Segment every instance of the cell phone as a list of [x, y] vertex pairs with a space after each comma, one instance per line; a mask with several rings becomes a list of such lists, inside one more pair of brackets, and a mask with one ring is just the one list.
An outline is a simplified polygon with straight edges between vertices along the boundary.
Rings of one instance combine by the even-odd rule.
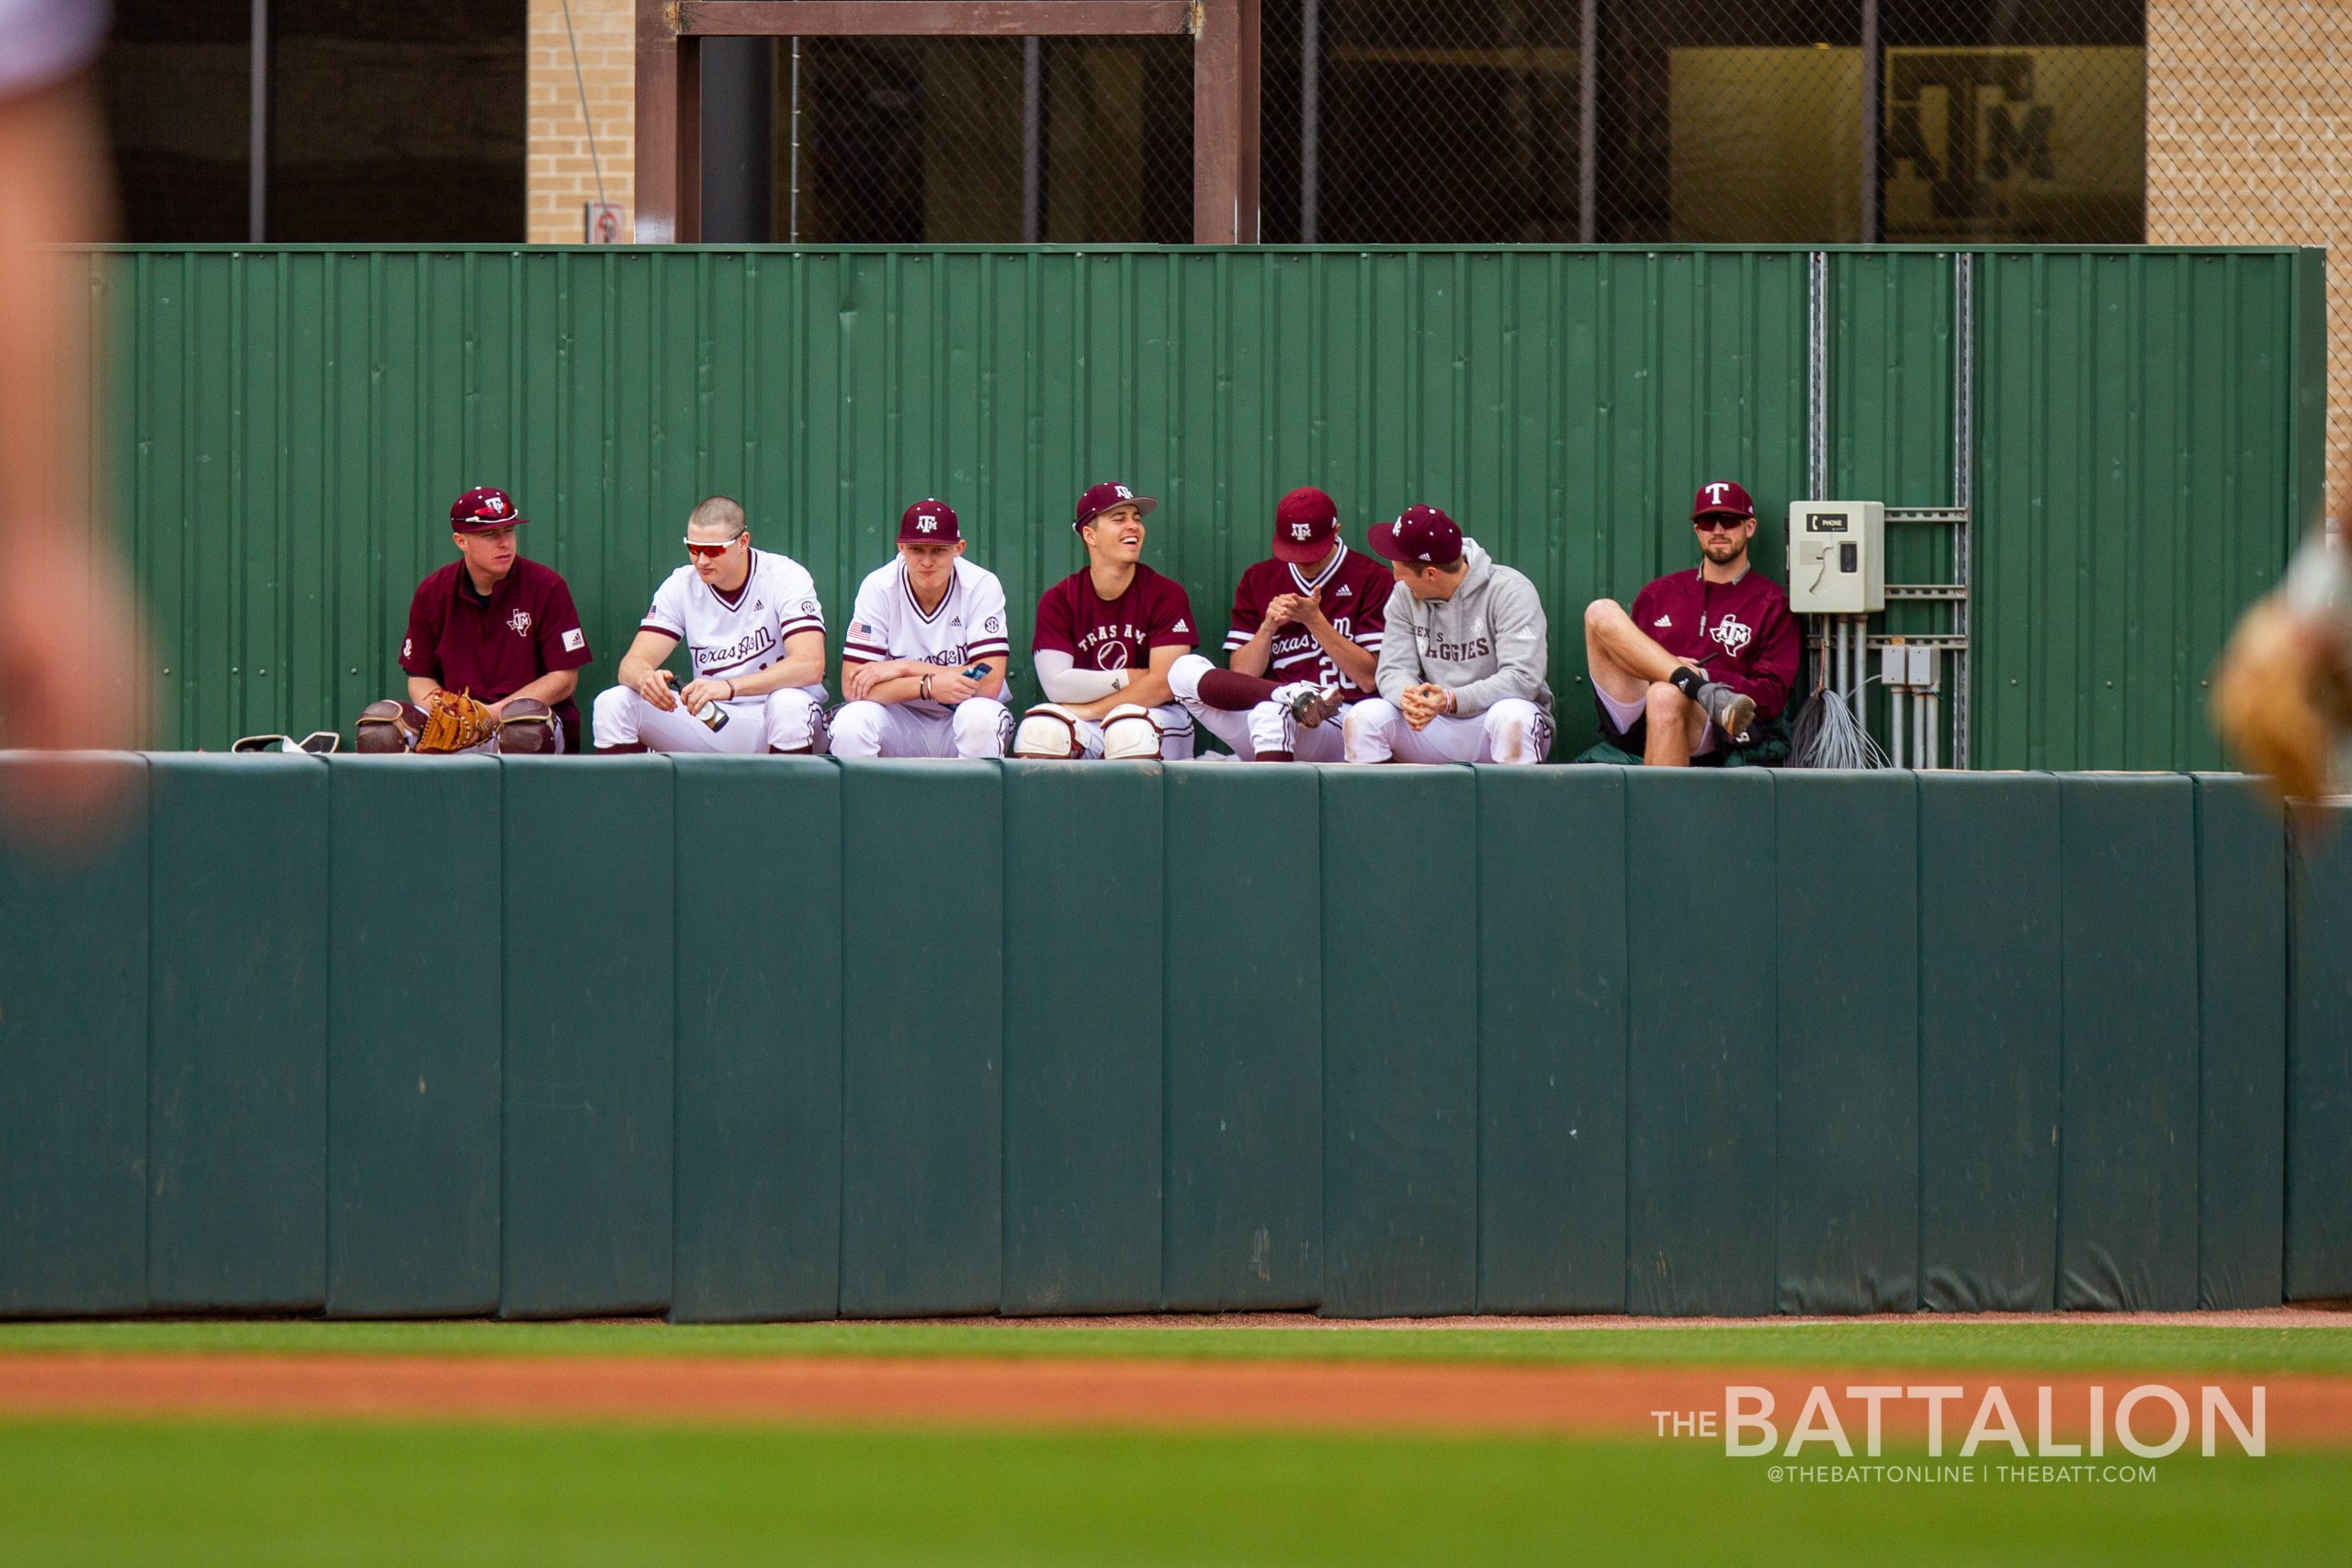
[[962, 672], [966, 678], [976, 682], [983, 680], [991, 672], [991, 665], [985, 661], [978, 661], [966, 668]]

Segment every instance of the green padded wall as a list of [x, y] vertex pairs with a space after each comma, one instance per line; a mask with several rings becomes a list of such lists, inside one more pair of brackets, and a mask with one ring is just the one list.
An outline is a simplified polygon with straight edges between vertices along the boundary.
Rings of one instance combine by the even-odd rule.
[[160, 755], [152, 760], [148, 1278], [151, 1304], [162, 1310], [311, 1311], [323, 1305], [325, 1289], [327, 945], [328, 767], [311, 757]]
[[1479, 1310], [1491, 1312], [1547, 1313], [1623, 1310], [1626, 1286], [1625, 1171], [1626, 1077], [1625, 770], [1605, 767], [1477, 770], [1479, 1170]]
[[2047, 774], [1934, 773], [1919, 774], [1920, 914], [1920, 1304], [1939, 1311], [2048, 1311], [2055, 1304], [2060, 1153], [2062, 995], [2059, 780]]
[[2069, 774], [2060, 782], [2064, 1027], [2058, 1305], [2061, 1309], [2187, 1310], [2198, 1303], [2199, 1031], [2194, 784], [2181, 775], [2105, 777]]
[[[682, 1320], [1291, 1306], [1345, 1315], [1600, 1309], [1668, 1314], [2247, 1304], [2352, 1294], [2352, 813], [2332, 810], [2289, 846], [2246, 782], [2223, 777], [1703, 773], [1606, 769], [1114, 767], [722, 759], [458, 760], [168, 757], [100, 764], [146, 787], [146, 824], [69, 871], [17, 828], [0, 846], [0, 1034], [17, 1091], [0, 1098], [0, 1314], [243, 1312], [539, 1316], [666, 1312]], [[456, 962], [483, 987], [482, 1009], [414, 1014]]]
[[670, 1315], [681, 1322], [832, 1317], [839, 1309], [843, 924], [840, 768], [818, 758], [675, 758], [677, 1021], [674, 1277]]
[[[1909, 1311], [1917, 1304], [1919, 1144], [1917, 785], [1907, 771], [1849, 774], [1789, 771], [1773, 781], [1779, 880], [1778, 949], [1777, 1300], [1780, 1311], [1804, 1314]], [[1735, 889], [1724, 889], [1732, 909], [1740, 908]]]
[[[79, 844], [61, 843], [41, 824], [0, 817], [0, 1316], [137, 1313], [147, 1302], [146, 1217], [149, 910], [148, 763], [142, 757], [77, 760], [68, 791], [113, 791], [121, 803], [114, 818]], [[0, 755], [0, 799], [17, 787], [30, 761], [20, 755]]]
[[2288, 945], [2285, 833], [2278, 815], [2252, 781], [2233, 774], [2197, 777], [2198, 942], [2199, 981], [2199, 1305], [2213, 1309], [2274, 1306], [2282, 1301]]
[[533, 758], [503, 760], [504, 852], [503, 1269], [500, 1313], [512, 1318], [662, 1313], [671, 1300], [673, 1240], [675, 818], [673, 765], [661, 756]]
[[1628, 1311], [1663, 1315], [1770, 1314], [1775, 1306], [1776, 990], [1766, 966], [1766, 934], [1779, 919], [1773, 774], [1762, 769], [1719, 772], [1631, 770], [1626, 775], [1628, 1006]]
[[[1319, 768], [1182, 762], [1162, 768], [1166, 845], [1164, 1285], [1171, 1310], [1282, 1309], [1316, 1306], [1322, 1291], [1323, 1174], [1322, 857]], [[1331, 868], [1368, 908], [1385, 874], [1384, 846], [1360, 836], [1343, 844]]]
[[2297, 829], [2292, 864], [2291, 1006], [2289, 1065], [2284, 1257], [2287, 1298], [2295, 1302], [2352, 1296], [2352, 810], [2339, 805], [2317, 813]]
[[445, 998], [490, 988], [504, 971], [501, 764], [490, 758], [336, 757], [328, 766], [330, 820], [327, 1312], [334, 1316], [486, 1315], [499, 1306], [503, 1020], [492, 996], [481, 1007], [449, 1006]]
[[1161, 780], [1158, 767], [1102, 768], [1068, 762], [1006, 762], [1004, 772], [1003, 1311], [1010, 1313], [1156, 1311], [1162, 1300], [1164, 857]]
[[[1327, 767], [1321, 781], [1323, 879], [1320, 901], [1325, 1074], [1323, 1313], [1337, 1316], [1424, 1315], [1470, 1312], [1476, 1306], [1477, 1267], [1477, 942], [1479, 897], [1475, 877], [1476, 783], [1468, 766]], [[1351, 861], [1364, 868], [1361, 877], [1336, 874]]]
[[[854, 1316], [994, 1312], [1001, 1300], [1002, 1247], [1003, 815], [1000, 765], [982, 761], [876, 761], [842, 767], [844, 901], [842, 1312]], [[1117, 872], [1108, 868], [1068, 895], [1104, 912], [1105, 946], [1114, 946], [1123, 903]]]

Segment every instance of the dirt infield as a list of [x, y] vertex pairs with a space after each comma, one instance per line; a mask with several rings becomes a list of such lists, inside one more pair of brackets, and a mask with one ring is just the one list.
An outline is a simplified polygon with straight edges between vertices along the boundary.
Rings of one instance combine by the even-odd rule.
[[[1769, 1390], [1778, 1427], [1786, 1435], [1815, 1384], [1825, 1384], [1858, 1447], [1867, 1427], [1864, 1402], [1844, 1396], [1849, 1386], [1954, 1390], [1942, 1416], [1945, 1445], [1956, 1444], [1996, 1382], [2029, 1441], [2036, 1435], [2041, 1388], [2051, 1389], [2052, 1432], [2063, 1441], [2086, 1430], [2095, 1384], [2109, 1414], [2128, 1389], [2154, 1382], [2180, 1391], [2193, 1417], [2210, 1384], [2239, 1413], [2251, 1413], [2257, 1380], [2133, 1376], [2039, 1378], [1853, 1370], [1463, 1366], [831, 1357], [695, 1361], [667, 1359], [158, 1355], [54, 1353], [0, 1355], [0, 1414], [535, 1421], [626, 1421], [885, 1425], [898, 1427], [1356, 1432], [1622, 1438], [1658, 1436], [1659, 1412], [1722, 1411], [1731, 1384]], [[2260, 1379], [2272, 1444], [2352, 1448], [2352, 1378], [2283, 1376]], [[1898, 1442], [1925, 1435], [1929, 1401], [1895, 1397], [1884, 1404], [1884, 1432]], [[2160, 1441], [2172, 1418], [2160, 1404], [2137, 1418], [2141, 1435]]]

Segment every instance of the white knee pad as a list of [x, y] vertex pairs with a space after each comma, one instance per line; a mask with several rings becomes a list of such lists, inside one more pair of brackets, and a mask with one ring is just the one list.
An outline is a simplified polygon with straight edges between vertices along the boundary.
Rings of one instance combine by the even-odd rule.
[[952, 715], [952, 729], [957, 756], [970, 760], [1004, 756], [1012, 730], [1012, 718], [1002, 703], [991, 698], [975, 696], [956, 705]]
[[1044, 704], [1030, 708], [1022, 719], [1012, 739], [1011, 756], [1022, 759], [1067, 760], [1083, 755], [1084, 748], [1078, 728], [1080, 720], [1070, 709], [1056, 704]]
[[830, 739], [833, 755], [856, 759], [868, 759], [879, 756], [885, 711], [880, 704], [859, 700], [846, 703], [834, 712], [830, 722]]
[[1161, 734], [1149, 711], [1136, 704], [1122, 704], [1113, 708], [1103, 719], [1103, 756], [1105, 760], [1158, 760], [1161, 754]]

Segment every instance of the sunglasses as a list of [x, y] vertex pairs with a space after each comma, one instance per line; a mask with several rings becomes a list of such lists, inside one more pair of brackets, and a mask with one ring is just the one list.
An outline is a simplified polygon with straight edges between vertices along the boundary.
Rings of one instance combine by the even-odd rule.
[[719, 544], [704, 543], [688, 538], [684, 540], [689, 558], [699, 560], [715, 560], [721, 557], [747, 536], [740, 535], [734, 538]]
[[1746, 517], [1724, 514], [1713, 514], [1693, 520], [1693, 528], [1700, 532], [1734, 531], [1751, 520]]

